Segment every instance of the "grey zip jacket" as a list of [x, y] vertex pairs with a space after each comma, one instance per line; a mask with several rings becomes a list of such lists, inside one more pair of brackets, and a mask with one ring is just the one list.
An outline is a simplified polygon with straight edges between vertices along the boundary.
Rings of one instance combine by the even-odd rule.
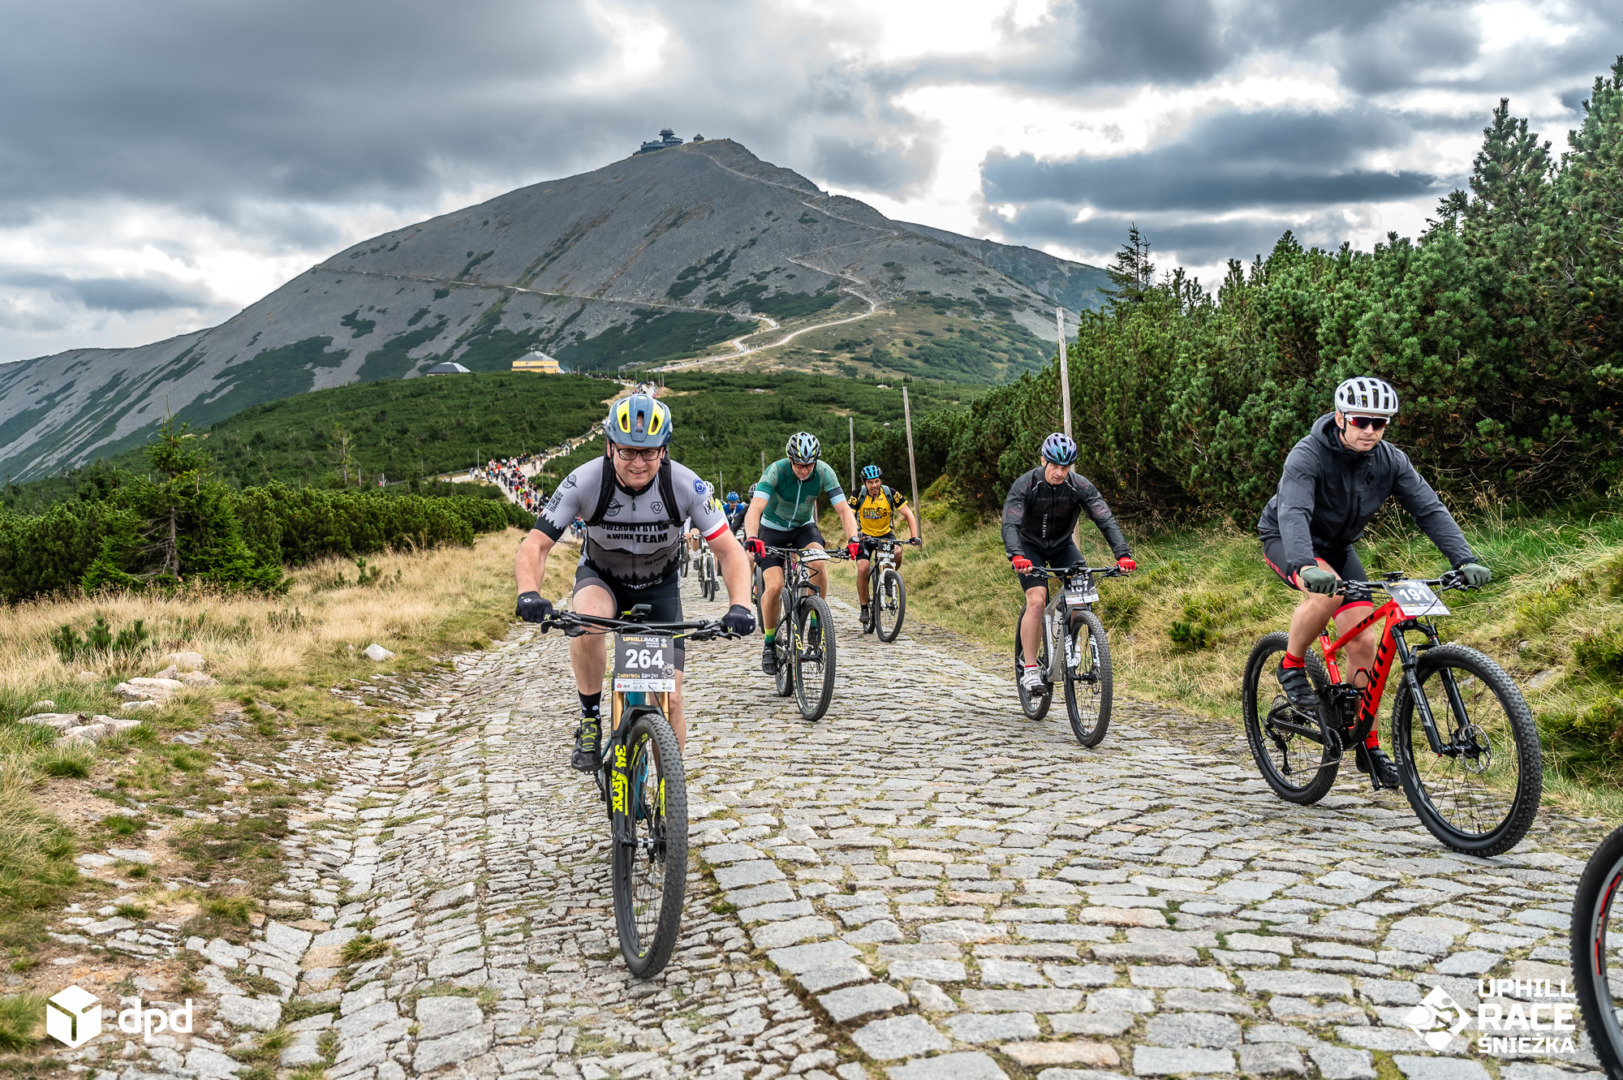
[[1006, 550], [1011, 558], [1021, 552], [1023, 539], [1044, 550], [1068, 542], [1080, 515], [1085, 513], [1097, 526], [1115, 556], [1119, 558], [1130, 555], [1129, 547], [1108, 505], [1091, 481], [1072, 471], [1061, 485], [1050, 485], [1046, 480], [1043, 466], [1038, 466], [1017, 479], [1008, 492], [1003, 510], [1001, 531]]
[[1367, 453], [1351, 450], [1343, 444], [1332, 413], [1317, 419], [1310, 431], [1288, 454], [1276, 494], [1265, 507], [1257, 526], [1262, 539], [1282, 539], [1288, 565], [1279, 568], [1288, 575], [1315, 563], [1317, 554], [1339, 551], [1359, 540], [1373, 517], [1389, 496], [1393, 496], [1455, 568], [1477, 560], [1458, 526], [1433, 489], [1422, 479], [1404, 452], [1383, 440]]

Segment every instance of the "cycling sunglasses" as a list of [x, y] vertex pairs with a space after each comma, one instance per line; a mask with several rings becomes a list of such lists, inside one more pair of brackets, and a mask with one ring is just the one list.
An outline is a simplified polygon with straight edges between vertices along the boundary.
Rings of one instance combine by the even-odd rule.
[[1361, 429], [1370, 429], [1376, 431], [1381, 431], [1389, 424], [1389, 418], [1376, 416], [1347, 416], [1348, 421], [1354, 426]]

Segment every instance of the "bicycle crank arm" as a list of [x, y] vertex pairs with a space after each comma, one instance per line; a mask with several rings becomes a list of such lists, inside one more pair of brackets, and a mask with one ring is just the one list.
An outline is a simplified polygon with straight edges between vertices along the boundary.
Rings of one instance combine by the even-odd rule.
[[1317, 726], [1311, 726], [1274, 718], [1270, 718], [1267, 723], [1269, 728], [1293, 733], [1321, 745], [1325, 744], [1322, 730]]

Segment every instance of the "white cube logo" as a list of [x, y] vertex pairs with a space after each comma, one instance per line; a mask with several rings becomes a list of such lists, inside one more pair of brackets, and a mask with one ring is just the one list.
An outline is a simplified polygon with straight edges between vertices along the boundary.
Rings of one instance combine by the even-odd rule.
[[102, 1029], [102, 1011], [98, 999], [88, 992], [76, 986], [71, 986], [48, 1000], [46, 1022], [47, 1034], [71, 1048], [77, 1048], [99, 1034]]

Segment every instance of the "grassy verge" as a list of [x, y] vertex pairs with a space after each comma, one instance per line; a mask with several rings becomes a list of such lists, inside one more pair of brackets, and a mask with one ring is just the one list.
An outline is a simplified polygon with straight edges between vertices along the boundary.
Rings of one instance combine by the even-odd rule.
[[[1447, 594], [1454, 615], [1439, 622], [1444, 638], [1477, 647], [1503, 665], [1520, 684], [1539, 722], [1545, 755], [1547, 796], [1579, 812], [1613, 820], [1623, 812], [1623, 603], [1623, 506], [1612, 502], [1527, 517], [1512, 517], [1495, 507], [1479, 507], [1461, 522], [1472, 545], [1497, 577], [1484, 592]], [[1239, 697], [1244, 661], [1258, 636], [1287, 626], [1295, 600], [1263, 563], [1255, 536], [1227, 524], [1141, 534], [1127, 527], [1140, 571], [1129, 578], [1103, 581], [1099, 611], [1109, 632], [1118, 695], [1176, 704], [1199, 715], [1240, 725]], [[1021, 601], [995, 524], [955, 515], [926, 497], [925, 554], [909, 553], [905, 569], [909, 614], [1011, 652], [1016, 613]], [[1448, 566], [1428, 541], [1397, 515], [1387, 515], [1359, 547], [1371, 574], [1390, 569], [1432, 577]], [[1097, 566], [1113, 561], [1096, 530], [1083, 524], [1083, 554]], [[851, 569], [836, 563], [840, 594], [849, 596]]]
[[[521, 534], [512, 530], [482, 537], [470, 548], [376, 556], [361, 585], [355, 563], [333, 560], [296, 571], [290, 593], [274, 599], [208, 593], [134, 594], [17, 605], [0, 622], [0, 961], [8, 994], [54, 993], [79, 973], [66, 959], [79, 948], [49, 933], [71, 903], [84, 915], [163, 921], [187, 935], [241, 939], [258, 920], [267, 889], [280, 878], [287, 814], [306, 800], [320, 800], [325, 780], [276, 766], [293, 740], [349, 745], [384, 734], [398, 706], [383, 698], [339, 698], [329, 690], [439, 665], [446, 653], [482, 647], [509, 627], [512, 602], [511, 560]], [[142, 725], [89, 746], [68, 746], [56, 730], [27, 719], [43, 711], [122, 715], [113, 687], [123, 679], [157, 674], [164, 653], [200, 652], [216, 685], [184, 690], [159, 709], [141, 713]], [[99, 618], [115, 632], [140, 625], [147, 636], [136, 645], [99, 649], [65, 662], [52, 641], [64, 624], [83, 632]], [[33, 1011], [0, 997], [0, 1054], [32, 1043], [37, 1033], [18, 1027]], [[152, 864], [126, 858], [83, 872], [74, 862], [81, 852], [148, 850]], [[373, 641], [398, 654], [380, 665], [360, 654]], [[133, 979], [136, 960], [111, 953], [93, 962], [100, 970], [126, 963]], [[548, 588], [562, 594], [568, 569], [560, 561]]]

